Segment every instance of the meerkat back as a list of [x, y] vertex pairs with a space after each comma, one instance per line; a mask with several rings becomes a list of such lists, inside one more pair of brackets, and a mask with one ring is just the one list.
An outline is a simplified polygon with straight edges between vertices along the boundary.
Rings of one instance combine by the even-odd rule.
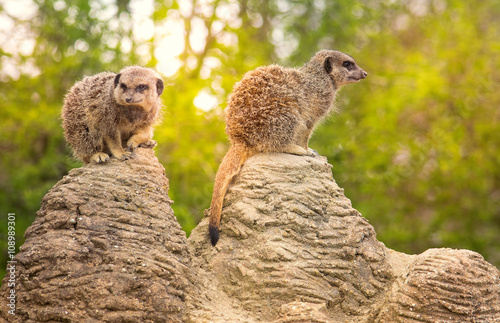
[[102, 117], [106, 112], [105, 107], [109, 104], [111, 93], [110, 87], [116, 74], [108, 72], [104, 72], [91, 76], [87, 76], [73, 85], [65, 96], [62, 112], [62, 126], [64, 130], [64, 135], [67, 142], [71, 147], [75, 158], [79, 159], [86, 163], [90, 163], [90, 156], [95, 152], [100, 140], [97, 130], [93, 128], [89, 119], [93, 116], [97, 118]]
[[226, 109], [226, 131], [232, 143], [243, 144], [246, 148], [258, 152], [275, 152], [284, 151], [288, 149], [293, 140], [291, 133], [300, 121], [300, 94], [297, 90], [298, 86], [296, 79], [290, 78], [290, 70], [277, 65], [272, 65], [258, 68], [245, 74], [241, 81], [237, 83], [228, 99], [228, 105]]

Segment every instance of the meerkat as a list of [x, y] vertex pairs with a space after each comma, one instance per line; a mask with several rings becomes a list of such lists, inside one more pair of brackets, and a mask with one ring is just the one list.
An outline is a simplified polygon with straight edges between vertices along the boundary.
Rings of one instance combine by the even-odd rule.
[[367, 73], [357, 65], [353, 58], [339, 51], [333, 50], [320, 50], [303, 67], [296, 69], [272, 65], [258, 68], [245, 74], [240, 82], [236, 83], [229, 97], [226, 111], [226, 132], [231, 144], [229, 150], [220, 165], [215, 180], [213, 194], [209, 214], [209, 232], [212, 246], [215, 246], [219, 239], [220, 223], [223, 201], [228, 187], [233, 178], [239, 173], [242, 165], [249, 157], [257, 153], [275, 152], [315, 156], [317, 153], [308, 147], [308, 142], [315, 126], [332, 110], [336, 92], [344, 85], [357, 82], [367, 77]]
[[[125, 68], [118, 73], [104, 72], [87, 77], [73, 85], [65, 97], [62, 112], [62, 124], [66, 141], [71, 145], [75, 157], [87, 164], [91, 162], [102, 163], [108, 161], [111, 156], [121, 160], [130, 159], [136, 147], [154, 148], [156, 141], [152, 140], [153, 132], [153, 127], [160, 114], [162, 104], [160, 97], [164, 87], [163, 81], [154, 70], [137, 66], [131, 66]], [[126, 152], [123, 146], [128, 147]]]

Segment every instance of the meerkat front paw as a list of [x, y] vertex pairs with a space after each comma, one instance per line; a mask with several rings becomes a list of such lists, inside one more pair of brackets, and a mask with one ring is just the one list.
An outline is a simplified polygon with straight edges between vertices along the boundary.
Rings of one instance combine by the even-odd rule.
[[150, 140], [140, 143], [137, 142], [133, 140], [129, 140], [127, 143], [128, 149], [127, 147], [127, 151], [129, 151], [134, 152], [138, 147], [143, 148], [151, 149], [155, 147], [157, 144], [158, 143], [154, 140]]
[[139, 141], [135, 140], [135, 138], [132, 138], [127, 141], [127, 151], [132, 151], [132, 152], [136, 150], [141, 144]]
[[149, 140], [149, 141], [139, 144], [139, 147], [143, 148], [154, 149], [152, 148], [156, 147], [157, 143], [155, 140]]
[[138, 143], [135, 141], [131, 139], [129, 141], [128, 139], [127, 146], [127, 150], [128, 152], [132, 152], [135, 151], [136, 148], [139, 147], [139, 143]]
[[96, 163], [103, 163], [109, 160], [109, 158], [110, 158], [108, 154], [102, 152], [98, 152], [98, 153], [93, 154], [90, 159], [92, 161]]
[[126, 160], [134, 158], [134, 154], [133, 152], [127, 151], [128, 152], [124, 152], [120, 158], [120, 160]]
[[131, 151], [125, 151], [127, 152], [114, 153], [113, 156], [118, 159], [124, 161], [122, 160], [127, 160], [133, 158], [134, 156], [133, 152]]

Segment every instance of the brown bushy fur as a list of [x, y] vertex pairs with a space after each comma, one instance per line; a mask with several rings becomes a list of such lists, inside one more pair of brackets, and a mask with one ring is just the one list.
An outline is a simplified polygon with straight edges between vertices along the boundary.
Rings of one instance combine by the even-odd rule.
[[[152, 138], [154, 125], [159, 115], [162, 104], [159, 97], [163, 90], [163, 82], [156, 72], [151, 69], [135, 66], [124, 68], [120, 73], [103, 72], [93, 76], [86, 77], [71, 88], [65, 98], [62, 113], [63, 127], [66, 140], [72, 147], [74, 156], [85, 163], [94, 162], [104, 162], [109, 159], [109, 155], [122, 160], [129, 159], [138, 146], [152, 148], [157, 144]], [[125, 144], [127, 151], [122, 148]]]
[[226, 129], [231, 145], [218, 170], [215, 181], [210, 211], [209, 231], [212, 245], [216, 244], [219, 238], [220, 220], [224, 197], [231, 181], [239, 172], [242, 165], [251, 155], [261, 152], [276, 152], [300, 155], [315, 155], [315, 152], [308, 148], [308, 141], [314, 128], [331, 111], [336, 92], [343, 85], [356, 82], [366, 77], [367, 73], [357, 66], [353, 58], [341, 52], [333, 50], [321, 50], [309, 62], [299, 69], [286, 68], [276, 65], [261, 67], [249, 72], [235, 86], [228, 100], [228, 106], [226, 110]]

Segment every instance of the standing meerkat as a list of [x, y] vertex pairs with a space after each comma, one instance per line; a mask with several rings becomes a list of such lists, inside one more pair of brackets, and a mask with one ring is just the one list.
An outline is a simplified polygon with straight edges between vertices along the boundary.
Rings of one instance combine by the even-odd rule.
[[[99, 163], [107, 161], [111, 155], [117, 159], [124, 160], [131, 158], [134, 150], [138, 147], [151, 148], [156, 147], [156, 141], [152, 140], [153, 132], [153, 127], [159, 115], [162, 104], [159, 97], [163, 91], [164, 86], [163, 82], [157, 73], [151, 69], [137, 66], [125, 67], [118, 73], [105, 72], [87, 77], [75, 84], [69, 91], [65, 98], [62, 113], [62, 124], [66, 141], [72, 146], [74, 156], [86, 163], [94, 162]], [[126, 152], [122, 146], [128, 147]]]
[[367, 73], [358, 66], [353, 58], [339, 51], [333, 50], [321, 50], [301, 68], [295, 69], [272, 65], [258, 68], [245, 74], [241, 81], [237, 83], [228, 99], [228, 105], [226, 109], [226, 129], [231, 145], [217, 172], [210, 209], [209, 230], [212, 245], [216, 245], [219, 238], [221, 211], [225, 194], [231, 181], [239, 172], [243, 163], [252, 155], [263, 152], [275, 152], [315, 156], [315, 151], [308, 149], [308, 141], [315, 126], [332, 110], [335, 94], [341, 86], [359, 81], [367, 77]]

